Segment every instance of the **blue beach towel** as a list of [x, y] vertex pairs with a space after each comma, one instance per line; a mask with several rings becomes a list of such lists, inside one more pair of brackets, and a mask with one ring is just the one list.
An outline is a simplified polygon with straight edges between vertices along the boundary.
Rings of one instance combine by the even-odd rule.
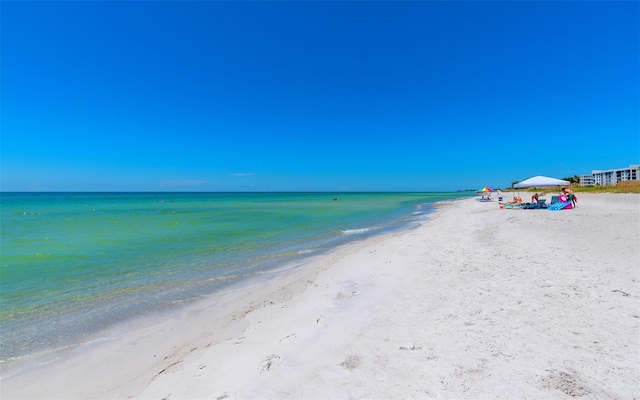
[[565, 209], [570, 209], [572, 208], [572, 204], [569, 200], [569, 202], [557, 202], [550, 205], [549, 205], [547, 209], [551, 211], [555, 211]]

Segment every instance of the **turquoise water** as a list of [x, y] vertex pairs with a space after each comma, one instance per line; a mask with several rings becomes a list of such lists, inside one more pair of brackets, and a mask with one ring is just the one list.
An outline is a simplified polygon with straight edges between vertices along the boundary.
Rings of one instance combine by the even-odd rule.
[[461, 197], [462, 193], [340, 193], [336, 201], [333, 194], [314, 193], [1, 193], [0, 325], [2, 340], [0, 362], [42, 351], [81, 342], [99, 330], [131, 317], [163, 309], [216, 291], [227, 285], [291, 263], [302, 263], [305, 257], [323, 252], [346, 242], [393, 229], [405, 229], [432, 210], [428, 203]]

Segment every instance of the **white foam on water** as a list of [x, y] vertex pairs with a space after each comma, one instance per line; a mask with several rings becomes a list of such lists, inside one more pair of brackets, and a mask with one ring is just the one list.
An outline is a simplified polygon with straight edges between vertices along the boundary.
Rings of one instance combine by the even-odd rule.
[[355, 229], [341, 230], [342, 234], [348, 235], [359, 234], [369, 232], [376, 229], [380, 229], [377, 227], [373, 227], [371, 228], [365, 228]]

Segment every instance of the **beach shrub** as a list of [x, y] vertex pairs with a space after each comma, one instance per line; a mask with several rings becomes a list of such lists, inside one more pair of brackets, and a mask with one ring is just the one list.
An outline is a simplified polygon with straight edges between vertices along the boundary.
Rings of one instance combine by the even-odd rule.
[[[574, 184], [570, 185], [572, 190], [577, 193], [583, 192], [584, 193], [640, 193], [640, 181], [627, 181], [618, 183], [616, 186], [602, 186], [600, 185], [583, 187], [578, 184]], [[543, 192], [552, 193], [556, 191], [560, 192], [560, 188], [554, 189], [556, 188], [529, 188], [525, 189], [519, 189], [524, 192]]]

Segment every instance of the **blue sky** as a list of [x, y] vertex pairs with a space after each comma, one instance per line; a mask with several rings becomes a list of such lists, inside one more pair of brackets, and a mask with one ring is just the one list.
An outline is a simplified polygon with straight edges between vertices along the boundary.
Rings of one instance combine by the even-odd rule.
[[34, 2], [2, 2], [1, 107], [1, 187], [3, 191], [268, 191], [455, 190], [487, 186], [504, 187], [535, 175], [566, 177], [640, 162], [640, 4], [635, 2]]

